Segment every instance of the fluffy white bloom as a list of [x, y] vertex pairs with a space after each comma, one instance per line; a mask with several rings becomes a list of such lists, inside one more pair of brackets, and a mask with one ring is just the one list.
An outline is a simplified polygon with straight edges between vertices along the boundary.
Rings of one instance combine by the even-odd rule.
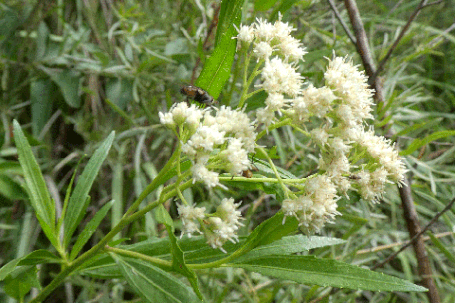
[[238, 33], [237, 38], [238, 40], [243, 42], [250, 43], [254, 40], [255, 36], [254, 35], [254, 26], [248, 26], [242, 25], [241, 24], [240, 29], [237, 29]]
[[159, 113], [160, 121], [163, 124], [170, 127], [175, 127], [176, 125], [180, 125], [185, 124], [190, 130], [194, 131], [199, 124], [203, 114], [203, 110], [199, 109], [194, 103], [189, 108], [187, 102], [181, 102], [173, 105], [168, 113]]
[[190, 238], [195, 231], [201, 233], [199, 229], [199, 225], [197, 221], [199, 219], [203, 219], [205, 216], [205, 207], [195, 207], [188, 205], [179, 204], [177, 207], [178, 212], [183, 224], [182, 229], [181, 237], [186, 233]]
[[403, 184], [404, 180], [404, 176], [406, 169], [404, 164], [399, 155], [397, 150], [394, 147], [390, 140], [389, 140], [384, 137], [375, 135], [373, 130], [369, 130], [369, 131], [361, 133], [357, 143], [362, 146], [366, 148], [367, 152], [380, 163], [389, 174], [392, 180], [399, 184]]
[[310, 84], [307, 88], [303, 90], [303, 96], [308, 109], [311, 113], [320, 118], [324, 117], [327, 113], [327, 112], [331, 110], [333, 101], [337, 98], [333, 93], [331, 89], [327, 87], [317, 88]]
[[291, 36], [286, 36], [282, 38], [281, 38], [279, 43], [276, 47], [280, 50], [281, 54], [286, 58], [286, 60], [292, 61], [296, 61], [303, 60], [303, 56], [307, 53], [301, 42]]
[[267, 108], [258, 108], [256, 111], [256, 120], [258, 123], [262, 123], [267, 127], [275, 122], [275, 112], [266, 107]]
[[329, 140], [327, 145], [328, 145], [331, 152], [332, 153], [335, 155], [339, 156], [344, 155], [350, 151], [351, 146], [344, 141], [343, 139], [337, 137]]
[[226, 170], [233, 175], [236, 175], [242, 173], [242, 171], [247, 170], [251, 168], [251, 164], [248, 155], [247, 151], [243, 148], [243, 144], [241, 140], [237, 138], [232, 138], [229, 142], [228, 146], [226, 150], [222, 151], [221, 156], [227, 160], [228, 164]]
[[285, 101], [284, 96], [281, 94], [274, 93], [270, 93], [266, 99], [265, 102], [266, 105], [270, 111], [277, 111], [281, 109], [286, 104]]
[[225, 132], [218, 129], [218, 125], [215, 125], [210, 126], [206, 126], [202, 125], [198, 127], [196, 131], [187, 142], [183, 145], [182, 150], [183, 152], [193, 159], [198, 153], [198, 151], [202, 151], [209, 152], [213, 151], [214, 146], [222, 144], [225, 142]]
[[257, 135], [254, 131], [255, 129], [252, 123], [248, 117], [243, 111], [237, 110], [233, 110], [229, 107], [221, 106], [216, 115], [216, 122], [218, 125], [220, 131], [224, 131], [226, 134], [226, 136], [230, 136], [241, 139], [243, 144], [243, 148], [249, 153], [253, 152], [255, 147], [255, 140]]
[[[371, 113], [373, 104], [373, 100], [372, 97], [374, 90], [370, 89], [367, 82], [367, 77], [363, 71], [359, 71], [357, 66], [352, 65], [352, 60], [348, 60], [347, 58], [336, 57], [329, 61], [329, 65], [324, 75], [324, 77], [328, 86], [335, 90], [336, 94], [342, 99], [342, 102], [350, 107], [352, 112], [352, 116], [357, 124], [361, 124], [364, 120], [373, 118]], [[341, 119], [343, 117], [340, 112], [338, 115]]]
[[321, 127], [313, 129], [311, 132], [310, 132], [312, 136], [312, 140], [317, 144], [321, 146], [323, 146], [328, 143], [327, 142], [329, 138], [329, 134], [327, 133], [326, 129], [325, 129]]
[[300, 96], [297, 97], [291, 100], [291, 104], [290, 107], [291, 107], [294, 119], [301, 123], [302, 123], [306, 122], [309, 118], [309, 113], [308, 109], [307, 104], [304, 97]]
[[285, 62], [280, 58], [276, 57], [266, 62], [261, 74], [263, 81], [262, 87], [269, 93], [277, 93], [286, 94], [292, 97], [298, 96], [301, 92], [301, 87], [303, 83], [303, 77], [295, 69], [293, 65]]
[[224, 185], [220, 184], [219, 179], [219, 175], [218, 173], [213, 171], [209, 171], [202, 163], [196, 163], [191, 167], [193, 178], [193, 183], [200, 181], [204, 182], [208, 188], [212, 188], [218, 186], [223, 187], [221, 188], [226, 188]]
[[208, 229], [205, 234], [207, 239], [207, 243], [214, 248], [218, 248], [226, 253], [222, 246], [228, 240], [234, 243], [238, 242], [238, 236], [235, 234], [239, 227], [243, 225], [240, 221], [242, 219], [240, 211], [237, 210], [240, 204], [241, 203], [235, 203], [233, 198], [228, 199], [224, 198], [221, 203], [217, 208], [216, 217], [210, 217]]
[[273, 52], [273, 48], [271, 47], [269, 43], [263, 41], [258, 43], [257, 43], [254, 48], [253, 51], [258, 60], [261, 59], [266, 60], [271, 56]]
[[241, 218], [242, 220], [241, 213], [238, 209], [241, 203], [234, 203], [234, 199], [232, 198], [223, 198], [220, 205], [217, 208], [216, 214], [217, 212], [217, 214], [227, 225], [232, 226], [236, 229], [244, 225], [240, 222]]
[[285, 216], [295, 216], [299, 222], [299, 225], [305, 228], [309, 232], [313, 231], [318, 232], [322, 229], [326, 222], [332, 222], [335, 216], [341, 214], [336, 210], [338, 197], [336, 194], [337, 191], [335, 186], [327, 176], [319, 175], [307, 181], [305, 194], [295, 199], [287, 199], [283, 201], [282, 210]]
[[255, 28], [254, 32], [256, 37], [257, 38], [262, 41], [269, 41], [274, 38], [275, 34], [275, 30], [273, 25], [266, 20], [259, 18], [255, 19], [257, 20], [255, 24], [254, 23]]

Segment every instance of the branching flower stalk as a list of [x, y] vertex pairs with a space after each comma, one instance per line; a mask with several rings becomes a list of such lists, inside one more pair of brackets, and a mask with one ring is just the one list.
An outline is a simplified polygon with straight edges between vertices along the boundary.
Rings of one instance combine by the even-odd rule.
[[[405, 167], [392, 143], [383, 137], [376, 136], [373, 129], [367, 126], [367, 120], [372, 118], [372, 90], [368, 88], [367, 77], [347, 58], [335, 57], [328, 59], [328, 66], [324, 74], [325, 86], [319, 88], [310, 83], [306, 83], [297, 69], [306, 52], [300, 41], [290, 36], [294, 28], [280, 19], [273, 24], [261, 19], [249, 26], [240, 26], [237, 37], [240, 54], [245, 56], [242, 89], [237, 110], [226, 106], [204, 109], [182, 102], [174, 104], [167, 113], [159, 113], [161, 124], [169, 128], [179, 141], [177, 148], [158, 175], [131, 206], [118, 224], [96, 245], [73, 261], [68, 263], [56, 277], [32, 302], [39, 302], [67, 277], [95, 255], [106, 251], [129, 254], [119, 249], [106, 246], [111, 239], [127, 225], [173, 197], [179, 197], [178, 212], [183, 225], [180, 235], [191, 237], [194, 233], [203, 234], [211, 247], [226, 252], [222, 246], [228, 241], [238, 243], [237, 232], [242, 225], [243, 219], [239, 210], [240, 202], [235, 202], [233, 198], [223, 198], [213, 210], [188, 204], [182, 192], [200, 182], [210, 190], [217, 188], [225, 190], [231, 181], [278, 183], [286, 196], [280, 205], [286, 221], [286, 217], [296, 217], [301, 229], [308, 234], [321, 231], [327, 223], [332, 223], [339, 214], [337, 202], [341, 196], [349, 197], [349, 193], [356, 191], [367, 201], [378, 202], [385, 190], [386, 183], [395, 182], [402, 185], [404, 179]], [[305, 178], [297, 179], [282, 175], [267, 152], [267, 147], [258, 145], [257, 141], [272, 130], [286, 126], [290, 127], [297, 132], [301, 133], [320, 150], [318, 172]], [[252, 178], [241, 177], [243, 172], [252, 168], [249, 155], [256, 153], [265, 156], [273, 177], [256, 175]], [[159, 199], [138, 210], [140, 203], [159, 186], [166, 173], [174, 169], [178, 172], [176, 180], [162, 189]], [[268, 93], [263, 106], [249, 113], [245, 112], [245, 101], [260, 90]], [[212, 263], [188, 265], [194, 269], [199, 269], [219, 266], [246, 252], [240, 249], [227, 257]], [[182, 160], [191, 160], [191, 168], [182, 172]], [[150, 262], [164, 266], [171, 266], [167, 263], [153, 258]], [[249, 76], [248, 71], [253, 56], [257, 62]]]

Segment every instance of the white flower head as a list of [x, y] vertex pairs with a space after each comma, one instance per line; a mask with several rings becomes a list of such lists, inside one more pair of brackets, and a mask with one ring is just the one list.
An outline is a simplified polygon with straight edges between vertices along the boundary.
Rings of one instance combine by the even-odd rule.
[[181, 238], [184, 234], [188, 234], [188, 237], [191, 237], [194, 232], [198, 232], [201, 233], [199, 229], [199, 225], [197, 221], [199, 219], [203, 219], [205, 216], [205, 207], [195, 207], [188, 205], [179, 204], [177, 207], [178, 212], [183, 224]]
[[216, 172], [208, 170], [202, 163], [197, 163], [193, 165], [191, 169], [193, 177], [193, 183], [200, 181], [204, 182], [208, 188], [212, 188], [218, 186], [219, 186], [226, 189], [226, 187], [219, 182], [219, 174]]
[[296, 70], [294, 66], [290, 64], [285, 62], [281, 58], [275, 57], [274, 58], [266, 62], [261, 74], [262, 76], [263, 82], [262, 86], [266, 92], [271, 93], [275, 93], [286, 94], [292, 97], [298, 96], [301, 92], [301, 87], [303, 83], [303, 77]]
[[238, 32], [237, 39], [242, 42], [250, 43], [253, 41], [255, 37], [254, 32], [254, 26], [252, 26], [240, 25], [240, 28], [238, 29], [236, 28]]
[[272, 55], [273, 51], [273, 49], [268, 42], [262, 41], [258, 43], [257, 43], [253, 49], [253, 52], [258, 59], [258, 60], [262, 59], [263, 60], [267, 60]]
[[170, 127], [174, 127], [177, 125], [179, 126], [183, 124], [188, 127], [192, 132], [197, 128], [199, 124], [203, 114], [203, 110], [199, 109], [194, 103], [189, 108], [187, 102], [181, 102], [173, 105], [168, 113], [159, 113], [160, 121], [163, 124]]

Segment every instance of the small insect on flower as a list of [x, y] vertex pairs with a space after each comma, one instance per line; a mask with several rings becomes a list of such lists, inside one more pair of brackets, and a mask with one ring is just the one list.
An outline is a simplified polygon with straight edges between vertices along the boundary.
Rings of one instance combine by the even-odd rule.
[[211, 106], [217, 103], [217, 101], [204, 90], [198, 87], [191, 85], [185, 85], [180, 89], [180, 93], [187, 96], [187, 97], [192, 99], [202, 104], [207, 104], [205, 105]]

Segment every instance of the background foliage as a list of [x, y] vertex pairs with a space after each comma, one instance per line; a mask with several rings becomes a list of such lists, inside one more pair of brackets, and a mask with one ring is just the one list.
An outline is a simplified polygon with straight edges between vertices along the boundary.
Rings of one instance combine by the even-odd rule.
[[[176, 143], [169, 131], [159, 125], [158, 112], [165, 111], [175, 102], [183, 100], [179, 92], [180, 85], [193, 82], [218, 39], [209, 28], [220, 4], [215, 1], [21, 1], [8, 0], [0, 4], [1, 137], [0, 142], [0, 264], [4, 264], [37, 249], [48, 249], [50, 244], [41, 231], [21, 182], [22, 171], [18, 165], [12, 130], [12, 119], [19, 120], [31, 145], [57, 208], [61, 206], [73, 172], [88, 165], [84, 155], [92, 156], [99, 144], [115, 129], [116, 137], [110, 152], [90, 192], [90, 203], [85, 224], [110, 200], [116, 200], [108, 215], [83, 249], [91, 247], [118, 222], [124, 211], [154, 177], [170, 155]], [[393, 54], [382, 76], [387, 102], [376, 111], [375, 127], [379, 132], [386, 123], [396, 134], [394, 138], [403, 153], [412, 178], [412, 193], [423, 226], [455, 196], [454, 136], [446, 132], [455, 129], [455, 37], [445, 30], [452, 25], [455, 7], [452, 1], [442, 1], [423, 10]], [[348, 240], [343, 244], [309, 251], [314, 255], [370, 267], [396, 250], [408, 237], [397, 191], [392, 187], [382, 203], [372, 206], [355, 197], [341, 205], [343, 216], [325, 230], [323, 235]], [[201, 288], [210, 302], [295, 302], [320, 298], [330, 293], [333, 302], [424, 302], [428, 299], [421, 293], [388, 293], [344, 290], [333, 292], [331, 288], [314, 287], [276, 280], [238, 268], [206, 271], [200, 278]], [[326, 2], [284, 1], [245, 1], [241, 22], [251, 23], [256, 16], [276, 20], [280, 10], [284, 20], [298, 28], [294, 36], [302, 40], [308, 51], [301, 69], [303, 75], [316, 84], [320, 84], [326, 60], [322, 56], [351, 55], [354, 61], [360, 63], [353, 46], [336, 20]], [[382, 58], [418, 1], [407, 1], [395, 6], [396, 1], [358, 1], [374, 58]], [[431, 229], [427, 247], [440, 296], [446, 302], [455, 302], [453, 211], [448, 211]], [[69, 283], [57, 289], [48, 300], [53, 303], [58, 297], [81, 302], [132, 299], [133, 295], [125, 282], [74, 276]], [[279, 164], [298, 176], [305, 176], [317, 166], [317, 160], [311, 149], [301, 143], [296, 135], [284, 129], [272, 132]], [[244, 234], [274, 214], [281, 207], [268, 195], [246, 189], [230, 193], [238, 200], [242, 200], [247, 221]], [[167, 233], [150, 212], [144, 218], [133, 223], [118, 238], [128, 238], [130, 244]], [[415, 255], [409, 248], [380, 270], [388, 274], [418, 283]], [[206, 192], [202, 186], [200, 190], [183, 192], [188, 201], [196, 201], [209, 208], [209, 201], [219, 192]], [[233, 85], [219, 88], [219, 104], [235, 103], [240, 93]], [[41, 284], [47, 284], [58, 270], [58, 265], [46, 264], [41, 269]], [[175, 202], [171, 201], [165, 205], [172, 217], [177, 218]], [[337, 5], [346, 21], [347, 17], [342, 5]], [[250, 101], [248, 106], [254, 107], [260, 99]]]

